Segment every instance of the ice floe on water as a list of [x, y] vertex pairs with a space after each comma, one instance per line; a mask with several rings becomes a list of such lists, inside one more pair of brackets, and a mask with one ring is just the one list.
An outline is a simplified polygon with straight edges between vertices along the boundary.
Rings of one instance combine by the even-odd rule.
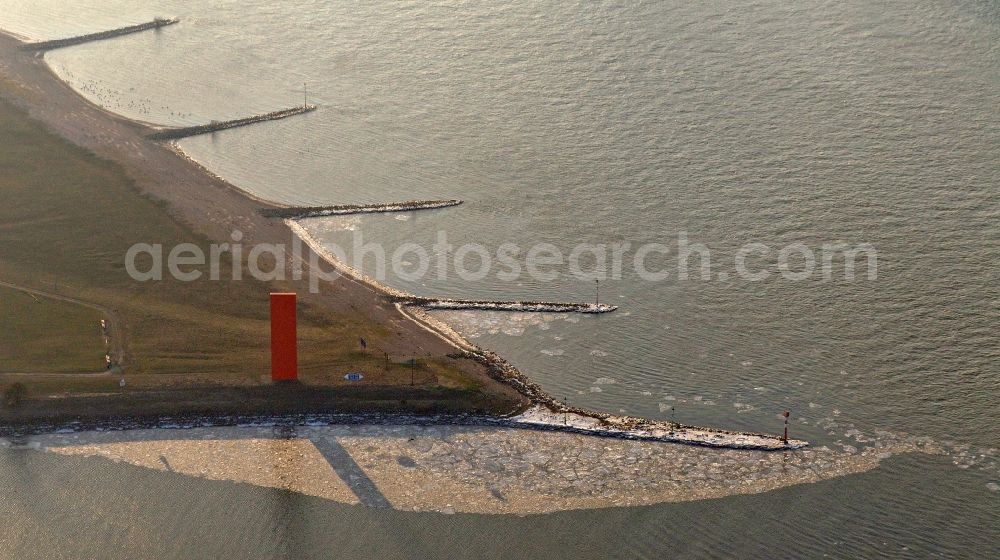
[[359, 231], [362, 225], [362, 219], [358, 216], [342, 216], [338, 217], [309, 218], [298, 221], [308, 232], [314, 236], [318, 234], [349, 231], [350, 232]]
[[565, 351], [561, 349], [544, 349], [540, 351], [543, 355], [554, 356], [561, 356], [565, 354]]
[[[871, 470], [888, 458], [903, 453], [924, 453], [947, 456], [956, 467], [986, 472], [982, 492], [1000, 493], [1000, 454], [997, 449], [856, 426], [829, 413], [809, 419], [832, 434], [833, 441], [815, 447], [774, 451], [754, 449], [755, 445], [774, 445], [775, 438], [620, 417], [599, 418], [537, 407], [503, 425], [332, 424], [322, 418], [307, 418], [292, 426], [279, 419], [250, 419], [241, 427], [211, 427], [200, 421], [167, 423], [177, 428], [78, 432], [69, 427], [50, 434], [0, 441], [3, 447], [100, 458], [191, 476], [278, 488], [347, 503], [420, 511], [526, 514], [572, 509], [636, 505], [717, 497], [738, 493], [753, 493]], [[658, 403], [662, 414], [671, 411], [673, 400]], [[704, 398], [690, 401], [706, 405], [713, 399]], [[594, 388], [621, 383], [595, 383]], [[737, 410], [751, 405], [732, 403]]]
[[[936, 441], [931, 438], [855, 425], [835, 406], [817, 399], [808, 402], [792, 415], [791, 421], [802, 427], [797, 432], [801, 436], [804, 430], [817, 430], [825, 436], [819, 438], [826, 448], [850, 456], [866, 456], [874, 454], [880, 461], [901, 449], [919, 452], [946, 455], [959, 469], [978, 469], [1000, 476], [1000, 455], [992, 448], [980, 448], [948, 441]], [[600, 377], [593, 381], [587, 392], [600, 393], [610, 390], [609, 386], [615, 386], [614, 391], [649, 397], [648, 406], [655, 406], [662, 418], [673, 420], [678, 412], [682, 416], [693, 407], [721, 406], [734, 409], [736, 414], [749, 414], [753, 424], [757, 424], [755, 418], [763, 414], [776, 422], [765, 424], [779, 430], [784, 419], [780, 406], [770, 403], [763, 405], [760, 395], [771, 392], [767, 387], [752, 387], [753, 393], [732, 395], [674, 394], [648, 390], [657, 387], [633, 383], [626, 379]]]
[[[31, 449], [60, 455], [94, 457], [187, 476], [273, 487], [346, 503], [414, 511], [530, 514], [575, 509], [641, 505], [755, 493], [867, 471], [894, 454], [910, 452], [939, 452], [936, 442], [885, 438], [875, 446], [847, 451], [827, 446], [777, 452], [745, 449], [730, 449], [502, 427], [440, 425], [391, 425], [265, 426], [259, 423], [252, 426], [66, 433], [32, 436]], [[540, 411], [526, 416], [526, 420], [597, 426], [594, 419], [566, 417]], [[991, 481], [983, 491], [998, 492], [997, 484]]]
[[738, 413], [742, 413], [751, 412], [757, 409], [755, 406], [749, 404], [736, 402], [737, 403], [733, 403], [733, 407], [736, 408]]
[[479, 338], [485, 335], [494, 335], [501, 334], [509, 336], [521, 336], [530, 329], [549, 330], [551, 323], [558, 321], [569, 321], [570, 315], [563, 313], [543, 313], [535, 312], [513, 313], [486, 311], [472, 311], [452, 310], [433, 312], [467, 338]]

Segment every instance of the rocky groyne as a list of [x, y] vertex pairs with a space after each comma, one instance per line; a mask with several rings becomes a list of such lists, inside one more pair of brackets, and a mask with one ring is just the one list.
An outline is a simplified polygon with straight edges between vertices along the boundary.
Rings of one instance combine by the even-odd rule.
[[596, 303], [551, 302], [539, 301], [497, 301], [442, 299], [434, 298], [412, 297], [403, 302], [409, 305], [419, 306], [429, 310], [473, 310], [496, 311], [561, 313], [574, 312], [592, 314], [608, 313], [617, 310], [618, 306]]
[[154, 140], [172, 140], [234, 128], [271, 120], [277, 120], [317, 110], [317, 105], [303, 105], [295, 107], [228, 121], [214, 121], [209, 124], [186, 127], [164, 129], [151, 134], [147, 137]]
[[359, 205], [341, 205], [302, 207], [266, 208], [259, 211], [261, 215], [269, 218], [296, 219], [357, 214], [398, 212], [444, 208], [460, 205], [464, 201], [452, 199], [453, 200], [417, 200], [394, 203]]
[[180, 19], [172, 18], [157, 18], [152, 21], [140, 24], [89, 34], [74, 37], [29, 43], [24, 44], [21, 48], [30, 51], [41, 52], [101, 40], [109, 39], [128, 34], [159, 28], [178, 23]]

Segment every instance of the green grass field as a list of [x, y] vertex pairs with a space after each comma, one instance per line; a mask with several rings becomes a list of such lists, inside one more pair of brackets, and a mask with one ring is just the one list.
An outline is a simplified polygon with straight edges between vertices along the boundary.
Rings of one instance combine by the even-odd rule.
[[[123, 264], [126, 251], [134, 242], [161, 243], [166, 247], [191, 241], [207, 249], [209, 242], [173, 219], [161, 205], [141, 194], [120, 168], [49, 133], [14, 106], [0, 100], [0, 257], [0, 280], [49, 292], [57, 284], [59, 294], [106, 308], [123, 320], [129, 388], [178, 388], [209, 385], [246, 386], [261, 385], [269, 371], [269, 292], [283, 287], [255, 281], [245, 274], [243, 281], [200, 281], [185, 283], [170, 279], [141, 283], [129, 277]], [[352, 315], [299, 305], [300, 378], [326, 384], [341, 383], [344, 371], [363, 370], [368, 383], [409, 385], [412, 374], [418, 384], [477, 390], [482, 387], [447, 358], [422, 359], [414, 370], [395, 363], [386, 373], [382, 356], [361, 354], [357, 347], [358, 332], [375, 344], [390, 333], [358, 310]], [[95, 311], [50, 302], [38, 304], [4, 291], [0, 321], [0, 371], [60, 372], [101, 369], [88, 366], [103, 356]], [[116, 390], [116, 380], [78, 377], [57, 381], [38, 379], [32, 393], [72, 393]], [[0, 384], [12, 382], [0, 376]]]
[[14, 289], [0, 287], [0, 367], [2, 373], [22, 372], [26, 373], [39, 372], [69, 373], [98, 371], [104, 368], [104, 344], [99, 321], [103, 318], [100, 312], [80, 305], [31, 295]]
[[[254, 282], [198, 282], [186, 284], [171, 280], [152, 283], [136, 283], [124, 271], [124, 255], [129, 246], [137, 242], [173, 244], [190, 241], [208, 243], [171, 219], [161, 206], [141, 195], [117, 167], [53, 136], [11, 106], [0, 103], [0, 194], [5, 202], [0, 208], [0, 279], [21, 285], [45, 289], [57, 284], [69, 296], [117, 310], [127, 325], [131, 367], [135, 373], [230, 372], [255, 364], [254, 374], [265, 361], [267, 286]], [[348, 327], [338, 318], [331, 318], [333, 330]]]

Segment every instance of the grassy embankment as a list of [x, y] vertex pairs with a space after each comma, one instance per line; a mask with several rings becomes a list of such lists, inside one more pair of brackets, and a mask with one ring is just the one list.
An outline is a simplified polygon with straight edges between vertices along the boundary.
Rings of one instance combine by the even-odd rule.
[[0, 366], [0, 371], [29, 373], [42, 371], [56, 373], [75, 373], [100, 371], [104, 366], [104, 344], [99, 321], [103, 318], [100, 312], [77, 304], [36, 296], [10, 288], [0, 286]]
[[[0, 100], [0, 263], [0, 280], [60, 294], [103, 307], [121, 319], [124, 336], [129, 391], [242, 386], [257, 393], [268, 377], [268, 292], [287, 288], [278, 283], [267, 284], [250, 279], [184, 282], [169, 279], [142, 283], [130, 278], [124, 268], [124, 254], [134, 242], [161, 243], [166, 247], [193, 241], [207, 252], [209, 242], [173, 219], [158, 203], [142, 195], [120, 168], [55, 136], [12, 106]], [[402, 399], [428, 399], [424, 407], [510, 409], [510, 402], [499, 402], [449, 358], [424, 358], [414, 370], [396, 363], [386, 374], [378, 342], [389, 335], [386, 328], [364, 317], [362, 309], [350, 315], [299, 305], [300, 374], [304, 383], [343, 389], [360, 403], [366, 401], [365, 387], [372, 387], [371, 399], [394, 398], [396, 408]], [[27, 303], [22, 300], [5, 301], [0, 326], [0, 386], [25, 380], [31, 396], [119, 393], [116, 376], [71, 376], [33, 380], [3, 374], [12, 371], [54, 372], [101, 368], [84, 366], [103, 356], [103, 345], [95, 327], [96, 312], [67, 303]], [[365, 384], [343, 388], [342, 374], [350, 369], [366, 372]], [[368, 354], [357, 347], [359, 333], [371, 342]], [[411, 372], [418, 385], [410, 389]], [[385, 393], [386, 385], [399, 389]]]

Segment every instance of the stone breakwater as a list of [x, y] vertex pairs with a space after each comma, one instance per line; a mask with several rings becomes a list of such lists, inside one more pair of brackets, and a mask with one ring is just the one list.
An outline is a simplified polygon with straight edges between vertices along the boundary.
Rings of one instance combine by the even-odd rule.
[[79, 36], [24, 44], [21, 48], [28, 51], [42, 52], [99, 40], [103, 40], [152, 29], [156, 29], [177, 23], [181, 20], [174, 18], [157, 18], [150, 22]]
[[604, 304], [531, 301], [487, 301], [423, 298], [409, 298], [404, 304], [419, 306], [429, 310], [472, 310], [557, 313], [574, 312], [593, 314], [607, 313], [617, 310], [617, 306]]
[[188, 127], [164, 129], [151, 134], [147, 137], [154, 140], [172, 140], [234, 128], [271, 120], [277, 120], [317, 110], [317, 105], [304, 105], [233, 120], [213, 122], [209, 124]]
[[258, 211], [262, 216], [270, 218], [295, 219], [360, 214], [398, 212], [445, 208], [460, 205], [464, 201], [452, 199], [453, 200], [417, 200], [393, 203], [362, 205], [340, 205], [305, 207], [265, 208]]
[[717, 448], [768, 451], [799, 449], [809, 446], [807, 442], [793, 439], [786, 441], [772, 435], [758, 433], [729, 431], [627, 416], [619, 416], [569, 408], [564, 412], [557, 412], [548, 406], [538, 405], [528, 411], [508, 419], [508, 425], [512, 427], [594, 435], [622, 439], [677, 443]]

